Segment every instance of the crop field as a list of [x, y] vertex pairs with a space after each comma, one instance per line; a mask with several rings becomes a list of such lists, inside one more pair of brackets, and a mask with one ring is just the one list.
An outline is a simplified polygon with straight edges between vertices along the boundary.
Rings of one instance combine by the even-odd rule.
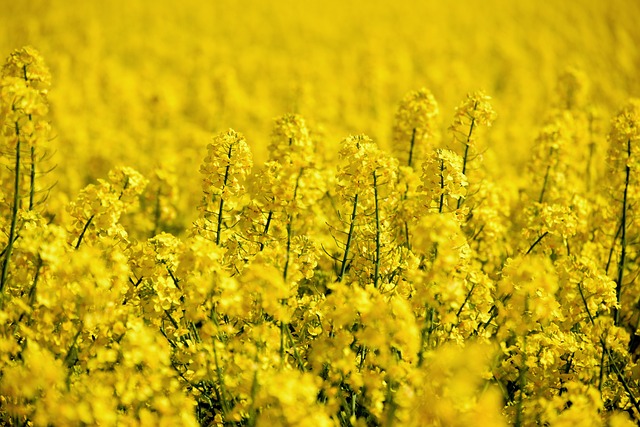
[[632, 427], [640, 423], [640, 1], [633, 0], [519, 1], [495, 0], [423, 1], [165, 0], [0, 0], [0, 426], [577, 426]]

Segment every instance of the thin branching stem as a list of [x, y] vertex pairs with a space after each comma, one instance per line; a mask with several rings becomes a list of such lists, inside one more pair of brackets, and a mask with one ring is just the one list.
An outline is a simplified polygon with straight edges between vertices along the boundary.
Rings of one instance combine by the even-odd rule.
[[620, 223], [614, 236], [613, 239], [609, 252], [607, 262], [605, 267], [605, 271], [608, 275], [611, 263], [615, 249], [616, 245], [616, 243], [620, 235], [622, 228], [622, 223]]
[[549, 177], [551, 165], [547, 165], [546, 171], [543, 183], [538, 202], [542, 204], [544, 197]]
[[285, 338], [284, 340], [285, 334], [285, 325], [282, 319], [279, 323], [280, 333], [280, 347], [279, 351], [280, 357], [280, 365], [281, 369], [284, 365], [285, 359]]
[[[264, 229], [262, 234], [265, 238], [268, 234], [273, 215], [273, 210], [270, 210], [268, 214]], [[265, 245], [264, 241], [259, 243], [260, 249], [261, 252], [264, 249]]]
[[[625, 390], [632, 404], [636, 410], [635, 416], [637, 417], [636, 413], [640, 413], [640, 404], [633, 393], [628, 383], [615, 360], [614, 359], [610, 349], [607, 348], [605, 339], [601, 336], [600, 341], [602, 346], [603, 352], [601, 363], [599, 378], [599, 391], [602, 387], [603, 375], [604, 354], [608, 355], [609, 362], [615, 373], [619, 381]], [[589, 319], [592, 324], [595, 324], [594, 318], [591, 314], [589, 309], [580, 284], [579, 283], [578, 288]]]
[[[463, 164], [462, 173], [466, 176], [467, 165], [469, 161], [469, 156], [470, 144], [472, 135], [475, 125], [475, 117], [471, 117], [471, 121], [469, 131], [466, 139], [465, 146], [465, 150], [463, 160]], [[463, 201], [462, 197], [458, 199], [457, 205], [457, 209], [460, 209]], [[477, 101], [474, 105], [473, 112], [477, 109], [478, 104]]]
[[541, 242], [543, 238], [547, 236], [549, 233], [550, 232], [546, 231], [544, 233], [539, 236], [536, 240], [530, 247], [525, 254], [526, 255], [527, 255], [532, 252], [535, 247]]
[[154, 227], [152, 233], [152, 237], [156, 235], [160, 227], [161, 211], [161, 186], [159, 186], [157, 191], [156, 194], [155, 206], [154, 211]]
[[[283, 274], [283, 279], [286, 281], [288, 273], [289, 264], [290, 262], [291, 244], [293, 236], [293, 214], [289, 213], [287, 217], [287, 237], [286, 252], [286, 256]], [[292, 201], [290, 202], [294, 203], [296, 202], [300, 179], [303, 173], [304, 169], [302, 168], [299, 173], [296, 182], [294, 189]]]
[[217, 220], [216, 237], [216, 245], [220, 245], [221, 235], [222, 221], [224, 204], [224, 200], [221, 196], [220, 200]]
[[[623, 203], [621, 217], [621, 234], [620, 238], [621, 252], [618, 264], [618, 272], [616, 282], [616, 296], [618, 304], [619, 305], [621, 301], [621, 295], [623, 278], [626, 259], [627, 242], [626, 238], [627, 220], [627, 213], [628, 193], [630, 178], [630, 166], [628, 160], [625, 167], [625, 184], [623, 196]], [[614, 310], [614, 322], [616, 326], [619, 325], [620, 319], [620, 310], [616, 307]], [[627, 144], [627, 154], [629, 160], [631, 157], [631, 139], [628, 139]]]
[[299, 371], [304, 371], [304, 362], [300, 354], [299, 353], [292, 334], [290, 328], [287, 326], [285, 329], [293, 354], [298, 366]]
[[441, 213], [443, 212], [445, 194], [444, 193], [444, 160], [440, 158], [440, 186], [441, 188], [439, 202], [439, 207], [438, 212]]
[[[230, 409], [227, 403], [225, 382], [217, 351], [216, 341], [221, 339], [218, 337], [213, 337], [212, 347], [214, 355], [214, 361], [216, 374], [218, 381], [218, 387], [214, 387], [214, 391], [218, 400], [221, 404], [224, 421], [226, 421]], [[214, 323], [219, 333], [220, 333], [220, 326], [217, 318], [217, 314], [213, 309], [210, 317]]]
[[[525, 334], [523, 338], [522, 351], [522, 365], [519, 370], [518, 381], [519, 396], [516, 405], [516, 418], [514, 424], [515, 427], [519, 427], [523, 425], [525, 391], [526, 383], [526, 375], [528, 370], [526, 362], [527, 358], [526, 352], [527, 346], [527, 335]], [[525, 312], [528, 312], [529, 307], [529, 303], [528, 298], [525, 298]]]
[[468, 302], [476, 286], [475, 282], [471, 287], [464, 300], [456, 314], [456, 318], [457, 316], [458, 320], [464, 308]]
[[377, 175], [375, 169], [373, 172], [373, 185], [374, 189], [375, 209], [376, 235], [376, 251], [375, 255], [374, 278], [374, 287], [377, 288], [379, 280], [380, 273], [381, 257], [381, 236], [380, 217], [380, 213], [378, 192]]
[[416, 128], [413, 128], [412, 133], [412, 137], [411, 137], [409, 154], [408, 161], [408, 167], [412, 167], [415, 142], [416, 132]]
[[357, 214], [358, 198], [358, 194], [355, 194], [354, 200], [349, 229], [341, 267], [337, 282], [341, 282], [343, 280], [348, 262], [348, 258], [354, 233]]
[[31, 157], [30, 162], [31, 160], [30, 179], [29, 205], [29, 210], [32, 210], [34, 207], [34, 200], [36, 189], [35, 191], [36, 168], [36, 161], [35, 146], [31, 146]]
[[15, 131], [18, 138], [16, 145], [16, 158], [15, 165], [14, 188], [14, 194], [12, 208], [10, 230], [8, 240], [8, 244], [2, 266], [2, 274], [0, 280], [0, 297], [2, 294], [7, 282], [8, 273], [11, 255], [13, 250], [13, 246], [16, 236], [17, 222], [20, 198], [20, 156], [21, 152], [20, 129], [18, 123], [16, 122], [15, 127]]
[[[223, 217], [224, 199], [221, 194], [220, 198], [218, 214], [217, 219], [216, 244], [216, 245], [220, 246]], [[226, 186], [228, 181], [231, 163], [233, 144], [230, 144], [227, 156], [229, 160], [229, 164], [226, 165], [223, 181], [223, 189], [222, 194], [224, 194], [224, 190]]]
[[430, 344], [430, 336], [433, 329], [433, 320], [434, 310], [427, 305], [425, 305], [425, 317], [424, 324], [421, 331], [421, 339], [418, 357], [418, 361], [417, 366], [421, 367], [424, 361], [424, 346]]
[[82, 241], [85, 235], [95, 216], [96, 215], [92, 215], [85, 224], [85, 225], [82, 230], [75, 247], [76, 251], [80, 246]]

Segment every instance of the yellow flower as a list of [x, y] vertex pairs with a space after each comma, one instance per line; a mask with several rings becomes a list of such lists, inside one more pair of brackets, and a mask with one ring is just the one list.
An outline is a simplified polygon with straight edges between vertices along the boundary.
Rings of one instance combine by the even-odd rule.
[[422, 185], [421, 190], [426, 193], [428, 207], [438, 212], [443, 212], [444, 209], [451, 210], [456, 209], [455, 204], [450, 200], [452, 199], [457, 201], [466, 195], [468, 184], [467, 179], [462, 171], [463, 165], [463, 159], [458, 155], [450, 150], [442, 149], [437, 149], [431, 153], [423, 164], [422, 171]]
[[439, 107], [432, 93], [424, 87], [418, 90], [408, 93], [402, 100], [396, 112], [393, 130], [393, 152], [401, 159], [403, 165], [413, 166], [420, 163], [424, 158], [425, 154], [432, 148], [436, 132], [436, 125], [435, 121], [439, 113]]
[[42, 57], [37, 50], [30, 46], [26, 46], [11, 53], [2, 69], [2, 77], [14, 77], [22, 79], [31, 87], [36, 88], [42, 95], [46, 94], [51, 83], [51, 74]]

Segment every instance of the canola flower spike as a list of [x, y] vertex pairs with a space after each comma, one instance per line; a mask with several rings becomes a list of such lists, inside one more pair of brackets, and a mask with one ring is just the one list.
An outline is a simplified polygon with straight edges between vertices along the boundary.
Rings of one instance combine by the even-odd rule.
[[287, 114], [276, 119], [274, 122], [269, 149], [270, 160], [280, 163], [284, 167], [295, 171], [309, 166], [314, 157], [314, 145], [305, 121], [299, 114]]
[[[454, 141], [460, 143], [464, 146], [464, 150], [462, 168], [462, 174], [468, 175], [467, 170], [470, 162], [480, 156], [482, 151], [479, 146], [477, 140], [477, 129], [484, 127], [490, 127], [496, 119], [497, 115], [490, 102], [491, 97], [480, 91], [468, 93], [465, 100], [456, 108], [453, 122], [449, 129], [453, 136]], [[459, 210], [465, 199], [460, 197], [457, 202], [457, 207]]]
[[451, 150], [441, 149], [436, 149], [427, 158], [423, 164], [422, 169], [422, 183], [421, 190], [426, 194], [426, 206], [432, 209], [436, 209], [439, 214], [443, 212], [445, 208], [452, 209], [450, 199], [459, 200], [466, 195], [468, 186], [468, 181], [462, 170], [463, 168], [463, 159]]
[[[638, 146], [637, 142], [640, 138], [640, 99], [631, 99], [613, 119], [609, 136], [610, 143], [607, 160], [609, 164], [610, 172], [614, 177], [614, 191], [622, 189], [622, 204], [619, 222], [619, 232], [615, 234], [620, 236], [620, 254], [618, 262], [616, 285], [616, 292], [618, 303], [622, 302], [623, 281], [627, 266], [628, 237], [629, 229], [629, 208], [636, 198], [632, 188], [637, 179], [635, 175], [638, 168]], [[613, 313], [616, 325], [620, 324], [621, 318], [620, 309], [615, 308]]]
[[14, 243], [17, 238], [19, 214], [24, 182], [26, 178], [23, 170], [25, 162], [23, 150], [28, 148], [30, 152], [29, 200], [28, 209], [34, 209], [36, 188], [36, 147], [41, 148], [48, 141], [50, 129], [47, 116], [49, 111], [46, 95], [50, 82], [50, 74], [41, 56], [33, 48], [24, 48], [15, 51], [10, 55], [3, 67], [0, 82], [0, 130], [2, 137], [1, 145], [3, 154], [7, 152], [13, 157], [13, 186], [10, 190], [13, 194], [10, 217], [10, 226], [0, 276], [0, 306], [3, 306], [2, 294], [9, 280], [9, 271]]
[[342, 209], [339, 219], [348, 231], [342, 231], [339, 227], [335, 227], [336, 232], [344, 235], [344, 239], [339, 245], [342, 252], [337, 279], [339, 283], [343, 280], [347, 271], [347, 266], [351, 265], [354, 274], [370, 277], [376, 287], [388, 280], [399, 261], [397, 250], [392, 243], [393, 235], [389, 226], [398, 209], [399, 197], [394, 190], [397, 182], [397, 160], [387, 155], [366, 135], [356, 135], [343, 140], [340, 155], [345, 160], [338, 172], [335, 192], [340, 198]]
[[629, 140], [633, 143], [640, 139], [640, 99], [632, 98], [627, 103], [612, 120], [609, 138], [611, 146], [610, 153], [611, 160], [617, 155], [625, 156], [627, 152], [627, 143]]
[[214, 138], [214, 142], [207, 146], [207, 154], [200, 168], [200, 172], [203, 176], [202, 187], [204, 199], [200, 208], [206, 221], [213, 216], [215, 232], [214, 240], [219, 245], [222, 240], [223, 227], [225, 223], [224, 214], [237, 208], [239, 199], [245, 192], [244, 183], [253, 166], [252, 154], [243, 135], [230, 128], [229, 130], [218, 135]]
[[81, 191], [76, 200], [70, 203], [67, 209], [72, 221], [70, 229], [76, 237], [74, 246], [77, 250], [88, 236], [92, 241], [107, 238], [127, 241], [127, 233], [119, 222], [121, 216], [133, 207], [149, 181], [139, 173], [130, 167], [116, 167], [107, 174], [110, 181], [99, 179], [97, 184], [90, 184]]
[[401, 159], [406, 159], [406, 165], [411, 167], [420, 163], [424, 156], [433, 146], [436, 130], [436, 119], [439, 114], [439, 107], [432, 93], [425, 87], [406, 95], [402, 100], [395, 115], [393, 131], [393, 151]]
[[[493, 109], [490, 102], [491, 97], [481, 91], [469, 93], [464, 101], [456, 108], [453, 122], [450, 129], [455, 140], [461, 143], [465, 146], [465, 154], [463, 157], [467, 162], [469, 159], [469, 155], [475, 153], [469, 153], [470, 149], [477, 150], [477, 139], [474, 130], [480, 127], [490, 127], [497, 118], [497, 114]], [[462, 171], [466, 173], [466, 166]]]
[[[572, 125], [573, 119], [570, 114], [559, 114], [551, 119], [549, 123], [544, 125], [535, 141], [532, 163], [529, 167], [530, 171], [534, 176], [534, 181], [537, 185], [541, 179], [539, 190], [538, 202], [542, 203], [545, 199], [553, 201], [562, 196], [567, 166], [565, 160], [566, 153], [570, 148], [572, 144]], [[534, 192], [538, 189], [533, 188]]]
[[200, 172], [203, 176], [203, 191], [212, 201], [218, 198], [230, 200], [241, 195], [244, 190], [242, 183], [252, 168], [253, 162], [250, 149], [243, 135], [229, 128], [227, 132], [222, 133], [215, 137], [213, 142], [207, 146], [207, 154], [200, 168]]
[[25, 81], [29, 87], [36, 89], [42, 96], [46, 95], [51, 85], [51, 74], [43, 58], [37, 50], [32, 47], [28, 46], [16, 50], [10, 54], [2, 69], [2, 77], [12, 77], [21, 79]]
[[145, 237], [152, 237], [162, 232], [167, 232], [175, 227], [175, 223], [178, 215], [178, 210], [179, 198], [177, 176], [174, 169], [166, 165], [162, 165], [154, 170], [149, 176], [149, 182], [141, 199], [141, 204], [144, 214], [136, 218], [136, 222], [147, 224]]

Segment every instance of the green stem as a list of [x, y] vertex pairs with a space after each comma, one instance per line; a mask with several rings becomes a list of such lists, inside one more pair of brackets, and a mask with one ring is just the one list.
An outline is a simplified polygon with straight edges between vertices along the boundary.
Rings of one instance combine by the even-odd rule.
[[359, 346], [358, 350], [358, 354], [360, 358], [358, 366], [358, 372], [362, 372], [366, 360], [367, 354], [367, 347], [363, 346]]
[[154, 227], [152, 233], [152, 237], [156, 235], [159, 229], [161, 214], [161, 186], [159, 186], [156, 195], [156, 200], [154, 214]]
[[410, 235], [409, 229], [409, 225], [407, 221], [405, 221], [404, 224], [404, 232], [405, 236], [406, 246], [408, 250], [411, 250]]
[[[621, 293], [626, 257], [627, 242], [626, 239], [626, 231], [628, 192], [630, 177], [630, 166], [627, 160], [625, 170], [625, 183], [623, 199], [621, 226], [621, 253], [618, 265], [618, 273], [616, 283], [616, 296], [618, 305], [620, 305], [621, 299]], [[614, 322], [617, 327], [620, 321], [620, 310], [616, 307], [614, 310]], [[627, 144], [627, 149], [628, 159], [631, 159], [631, 141], [629, 138]]]
[[[26, 312], [22, 312], [18, 320], [14, 325], [14, 333], [17, 333], [18, 329], [22, 323], [22, 322], [25, 317], [29, 317], [31, 319], [36, 297], [36, 290], [40, 275], [40, 271], [43, 265], [43, 262], [40, 256], [38, 254], [35, 272], [32, 285], [31, 286], [28, 293], [29, 305], [31, 309], [31, 313], [27, 314]], [[26, 345], [26, 339], [25, 342]]]
[[467, 294], [456, 315], [457, 318], [459, 318], [465, 306], [469, 300], [475, 288], [476, 284], [474, 283], [471, 288]]
[[[518, 381], [518, 387], [520, 394], [516, 406], [516, 418], [514, 424], [515, 427], [519, 427], [522, 426], [523, 420], [523, 407], [525, 392], [527, 367], [526, 363], [527, 357], [526, 351], [527, 345], [527, 335], [525, 334], [523, 338], [522, 353], [522, 365], [519, 370]], [[528, 296], [525, 300], [525, 313], [529, 311]]]
[[[265, 238], [267, 236], [270, 226], [273, 215], [273, 211], [271, 209], [268, 214], [268, 215], [264, 229], [262, 234]], [[264, 250], [265, 243], [260, 241], [259, 245], [260, 247], [260, 251]]]
[[293, 351], [294, 358], [295, 358], [298, 365], [298, 369], [301, 371], [304, 371], [304, 362], [297, 349], [293, 336], [289, 327], [286, 327], [285, 329], [291, 348]]
[[412, 135], [410, 143], [410, 148], [408, 162], [408, 167], [412, 167], [415, 142], [416, 132], [416, 128], [413, 128]]
[[550, 232], [546, 231], [541, 235], [540, 235], [537, 239], [530, 247], [525, 254], [526, 255], [527, 255], [532, 252], [533, 249], [541, 242], [543, 238], [547, 236], [549, 233]]
[[[440, 161], [440, 178], [441, 192], [439, 202], [439, 207], [438, 212], [441, 213], [443, 212], [444, 200], [444, 161], [442, 158]], [[460, 203], [460, 199], [459, 198], [458, 203]]]
[[618, 227], [618, 228], [614, 237], [610, 248], [607, 262], [605, 268], [605, 272], [608, 274], [614, 251], [615, 251], [616, 242], [618, 238], [620, 235], [622, 227], [622, 222]]
[[[425, 318], [424, 325], [421, 331], [421, 340], [419, 352], [418, 357], [418, 361], [417, 366], [421, 367], [424, 361], [424, 348], [425, 344], [429, 345], [430, 341], [430, 335], [433, 329], [433, 310], [426, 305], [425, 306]], [[429, 338], [427, 340], [427, 334]]]
[[14, 193], [10, 229], [5, 257], [2, 267], [2, 274], [0, 280], [0, 296], [1, 296], [6, 285], [10, 261], [13, 249], [13, 245], [16, 235], [17, 222], [20, 198], [20, 155], [21, 151], [20, 130], [17, 121], [15, 124], [15, 129], [18, 140], [16, 146], [15, 178], [14, 181]]
[[[214, 356], [214, 361], [217, 379], [218, 379], [218, 387], [214, 387], [214, 391], [217, 399], [220, 403], [222, 408], [223, 422], [226, 422], [229, 411], [228, 403], [226, 399], [226, 390], [224, 378], [218, 358], [216, 347], [216, 339], [220, 340], [219, 336], [217, 337], [212, 337], [212, 344]], [[220, 332], [220, 326], [215, 309], [211, 310], [210, 318], [214, 323], [219, 334]]]
[[281, 369], [284, 365], [285, 355], [285, 344], [284, 340], [285, 334], [285, 325], [283, 321], [280, 321], [280, 352], [280, 365]]
[[221, 236], [222, 218], [223, 208], [224, 204], [224, 200], [222, 197], [220, 200], [218, 214], [217, 222], [216, 241], [216, 245], [220, 245]]
[[224, 421], [226, 421], [227, 415], [229, 413], [229, 409], [228, 404], [226, 398], [226, 389], [223, 375], [218, 358], [215, 340], [213, 346], [214, 359], [216, 374], [218, 381], [218, 386], [219, 390], [218, 394], [218, 398], [221, 404], [223, 413]]
[[[465, 146], [465, 150], [463, 160], [463, 169], [461, 173], [466, 174], [467, 165], [470, 146], [468, 142], [467, 142]], [[472, 120], [469, 137], [470, 139], [471, 131], [473, 128], [474, 121]]]
[[285, 263], [283, 273], [283, 279], [286, 281], [288, 273], [288, 269], [290, 260], [291, 240], [292, 236], [292, 215], [288, 215], [287, 230], [287, 237], [286, 252]]
[[[291, 245], [293, 230], [292, 231], [293, 218], [293, 214], [289, 213], [287, 219], [287, 235], [286, 256], [284, 270], [283, 274], [283, 278], [286, 282], [287, 277], [290, 258]], [[295, 202], [297, 198], [297, 193], [299, 186], [300, 179], [304, 170], [305, 169], [300, 169], [295, 185], [293, 194], [292, 203], [296, 203]]]
[[602, 349], [602, 353], [600, 363], [599, 375], [598, 380], [598, 389], [601, 394], [602, 392], [602, 388], [604, 377], [604, 361], [606, 353], [606, 346], [604, 342], [604, 340], [601, 344]]
[[[77, 361], [77, 352], [74, 355], [74, 350], [78, 339], [82, 331], [83, 327], [82, 322], [81, 322], [77, 331], [66, 354], [64, 359], [64, 363], [69, 369], [73, 367]], [[76, 360], [73, 360], [75, 355]]]
[[79, 237], [76, 245], [75, 247], [76, 251], [80, 246], [84, 236], [92, 222], [95, 216], [95, 214], [88, 219], [88, 220], [84, 227]]
[[165, 267], [174, 285], [177, 289], [181, 291], [181, 288], [179, 284], [180, 280], [176, 277], [169, 267], [165, 263]]
[[31, 145], [31, 159], [30, 182], [29, 206], [29, 210], [32, 210], [34, 206], [35, 188], [36, 168], [35, 151], [35, 147]]
[[[466, 175], [470, 147], [471, 137], [474, 129], [475, 123], [475, 117], [472, 117], [468, 134], [466, 139], [465, 146], [465, 150], [463, 160], [463, 166], [462, 171], [463, 175]], [[462, 197], [458, 199], [457, 205], [457, 209], [460, 209], [463, 201]], [[477, 108], [477, 101], [474, 105], [474, 112]]]
[[551, 166], [549, 165], [548, 164], [546, 171], [544, 179], [543, 184], [539, 198], [538, 202], [541, 203], [543, 202], [544, 195], [546, 190], [546, 188], [548, 181]]
[[[469, 145], [467, 142], [465, 149], [464, 157], [463, 162], [463, 174], [466, 174], [466, 170], [468, 159]], [[463, 197], [460, 197], [457, 202], [457, 209], [460, 209], [461, 206], [463, 201]], [[471, 128], [473, 128], [473, 120], [472, 123]]]
[[[601, 362], [599, 377], [599, 391], [602, 387], [603, 377], [604, 373], [603, 372], [604, 358], [605, 352], [608, 357], [610, 364], [615, 372], [619, 382], [621, 383], [637, 412], [640, 413], [640, 404], [631, 390], [627, 382], [614, 359], [611, 351], [607, 348], [605, 339], [601, 336], [600, 340], [603, 351]], [[594, 318], [589, 311], [588, 306], [580, 285], [578, 285], [579, 291], [590, 321], [593, 324], [595, 324]], [[634, 415], [637, 419], [637, 416], [634, 412]]]
[[[221, 194], [220, 200], [217, 221], [216, 245], [220, 246], [221, 235], [221, 231], [223, 219], [223, 214], [224, 200]], [[222, 192], [223, 194], [225, 189], [228, 181], [230, 168], [230, 164], [231, 161], [233, 144], [230, 144], [229, 149], [227, 155], [230, 163], [226, 166], [223, 181]]]
[[378, 192], [377, 179], [377, 175], [375, 169], [373, 172], [373, 183], [374, 189], [375, 209], [376, 233], [376, 250], [375, 259], [374, 282], [374, 288], [378, 288], [379, 274], [380, 276], [381, 253], [381, 247], [380, 214]]
[[592, 166], [595, 150], [596, 145], [595, 142], [591, 141], [589, 145], [589, 154], [586, 167], [586, 187], [587, 193], [591, 193], [592, 170]]
[[392, 382], [388, 377], [387, 379], [386, 401], [385, 404], [388, 405], [388, 409], [385, 426], [390, 427], [394, 425], [395, 418], [395, 414], [398, 406], [394, 398], [394, 392], [392, 388]]
[[358, 194], [356, 194], [354, 198], [353, 209], [351, 216], [351, 220], [344, 253], [340, 272], [337, 281], [340, 282], [343, 280], [346, 271], [346, 267], [348, 262], [348, 257], [354, 232], [355, 226], [355, 222], [357, 214]]

